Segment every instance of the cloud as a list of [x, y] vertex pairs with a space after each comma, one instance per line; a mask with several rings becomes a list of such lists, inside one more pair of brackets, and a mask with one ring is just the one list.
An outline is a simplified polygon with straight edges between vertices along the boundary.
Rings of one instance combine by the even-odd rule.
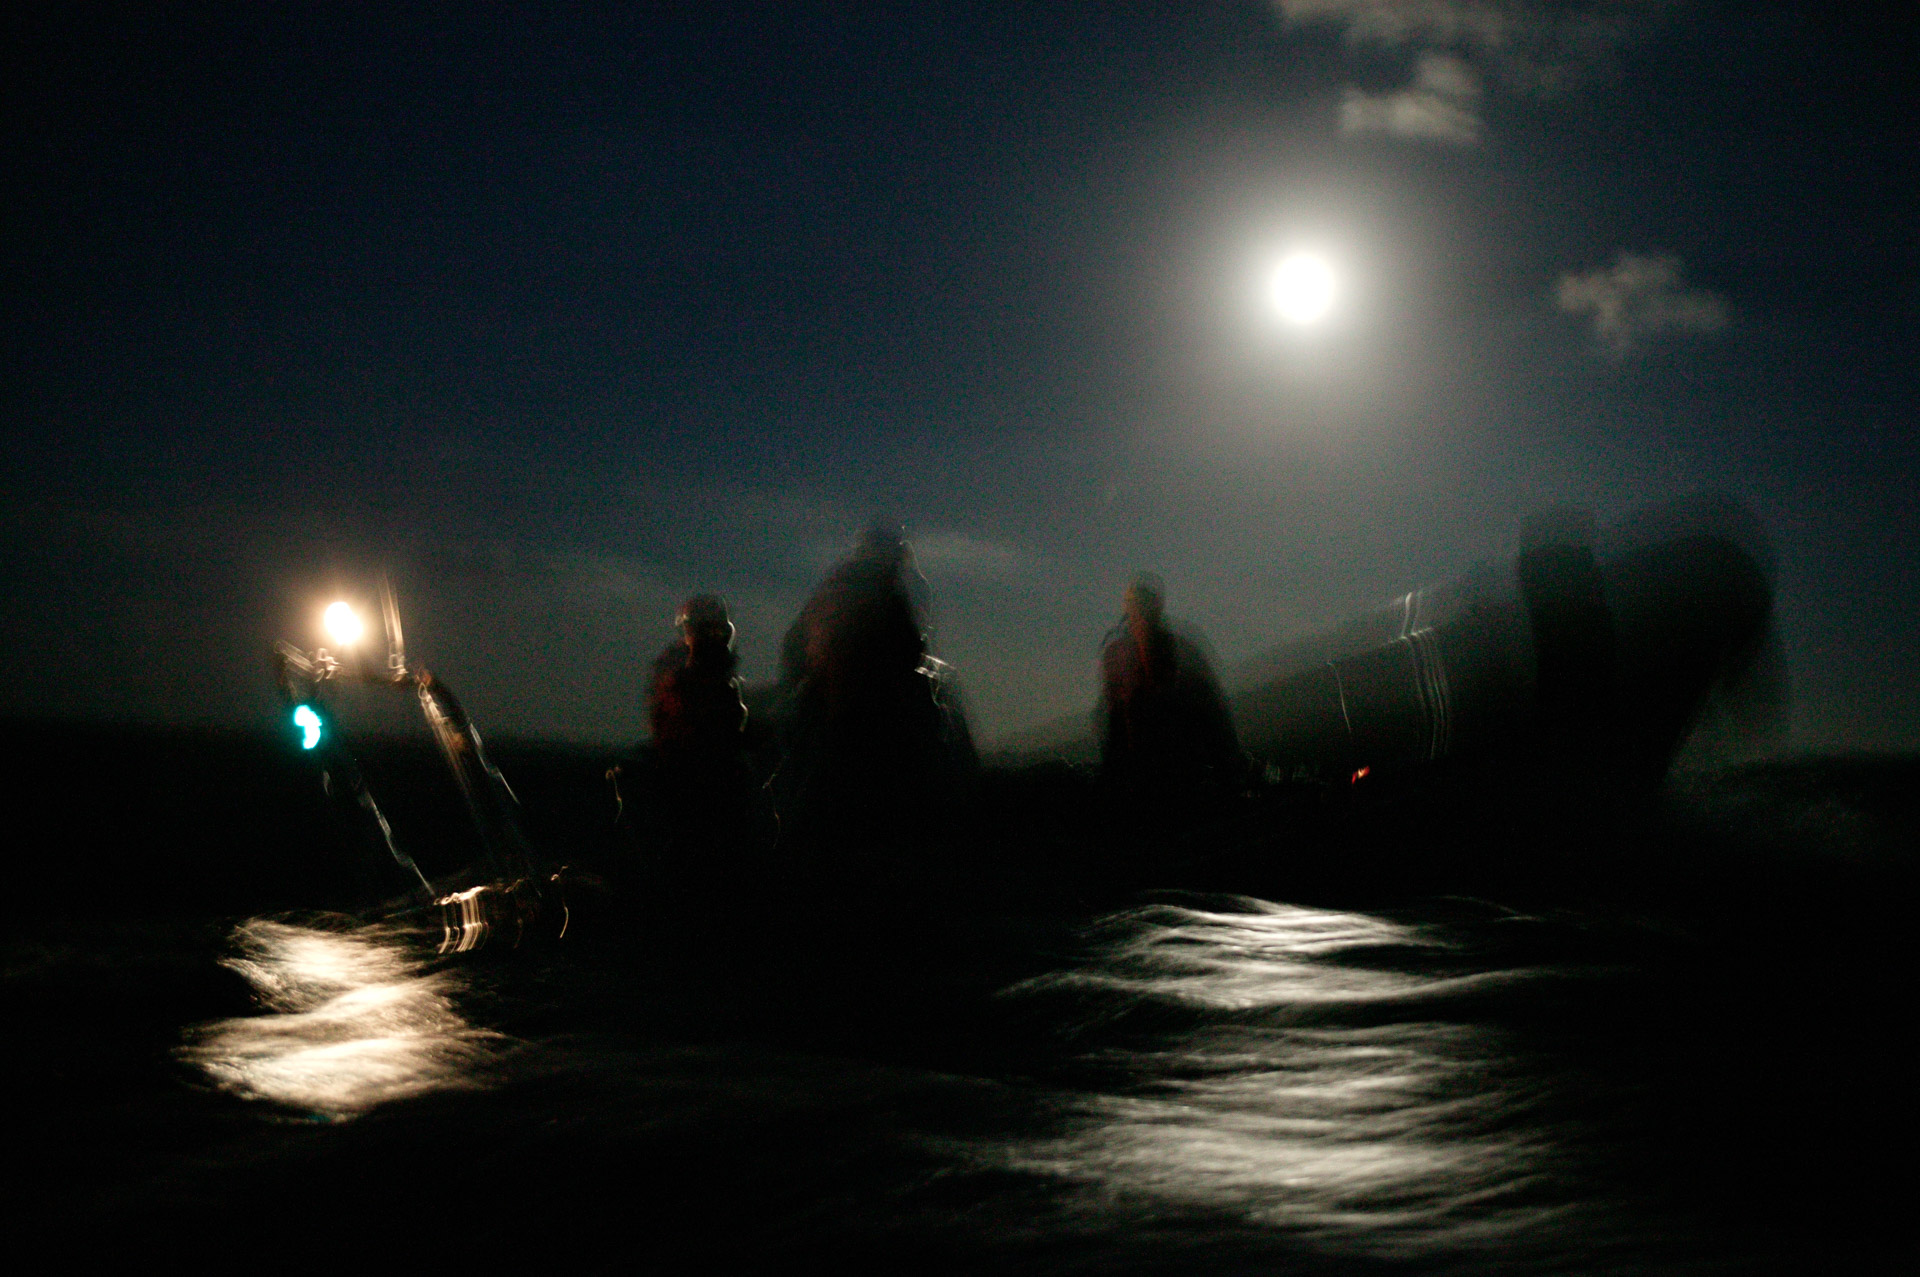
[[539, 555], [535, 562], [542, 575], [556, 582], [563, 596], [570, 601], [592, 605], [611, 603], [629, 604], [664, 593], [667, 588], [664, 575], [651, 565], [633, 556], [569, 551]]
[[1286, 27], [1339, 26], [1350, 45], [1451, 51], [1472, 61], [1513, 89], [1546, 93], [1567, 89], [1604, 70], [1612, 54], [1640, 38], [1677, 0], [1595, 0], [1573, 4], [1548, 0], [1273, 0]]
[[1343, 133], [1380, 133], [1459, 146], [1477, 142], [1482, 134], [1478, 108], [1483, 81], [1508, 91], [1543, 97], [1565, 92], [1606, 74], [1615, 52], [1637, 40], [1678, 0], [1593, 0], [1578, 5], [1541, 0], [1271, 0], [1285, 28], [1338, 28], [1350, 46], [1418, 52], [1412, 83], [1402, 90], [1373, 96], [1349, 87], [1340, 108]]
[[1318, 24], [1344, 26], [1351, 43], [1407, 44], [1422, 43], [1459, 46], [1500, 47], [1514, 42], [1517, 28], [1527, 20], [1527, 11], [1540, 6], [1496, 0], [1275, 0], [1275, 5], [1286, 25], [1299, 26]]
[[934, 531], [914, 534], [910, 538], [916, 563], [936, 573], [962, 577], [1003, 579], [1017, 575], [1032, 565], [1032, 558], [1013, 546], [982, 540], [958, 532]]
[[1479, 143], [1482, 129], [1478, 109], [1482, 91], [1479, 77], [1468, 64], [1452, 56], [1431, 53], [1420, 56], [1412, 86], [1397, 92], [1372, 96], [1354, 88], [1346, 89], [1339, 118], [1343, 134], [1381, 133], [1404, 139], [1436, 141], [1457, 146], [1470, 146]]
[[1596, 334], [1615, 355], [1623, 355], [1648, 339], [1665, 335], [1709, 335], [1723, 330], [1730, 321], [1730, 307], [1722, 295], [1684, 285], [1682, 260], [1673, 254], [1644, 254], [1621, 251], [1611, 267], [1562, 275], [1553, 292], [1560, 311], [1577, 315], [1591, 313]]

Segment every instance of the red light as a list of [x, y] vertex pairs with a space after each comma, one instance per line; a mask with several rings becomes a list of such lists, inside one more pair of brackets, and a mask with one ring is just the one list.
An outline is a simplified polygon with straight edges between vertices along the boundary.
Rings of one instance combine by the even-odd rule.
[[1370, 773], [1370, 766], [1362, 766], [1351, 775], [1350, 782], [1356, 784]]

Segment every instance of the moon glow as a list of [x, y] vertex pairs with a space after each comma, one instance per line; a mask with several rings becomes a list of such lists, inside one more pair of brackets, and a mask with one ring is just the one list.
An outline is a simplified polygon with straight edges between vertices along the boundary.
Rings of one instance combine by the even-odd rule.
[[1303, 326], [1313, 325], [1324, 319], [1332, 308], [1337, 292], [1337, 284], [1332, 267], [1325, 259], [1311, 253], [1295, 253], [1285, 258], [1274, 272], [1270, 282], [1269, 296], [1272, 304], [1281, 317], [1291, 323]]
[[349, 647], [358, 641], [364, 631], [363, 624], [354, 609], [344, 601], [337, 601], [330, 605], [324, 613], [323, 624], [329, 639], [339, 647]]

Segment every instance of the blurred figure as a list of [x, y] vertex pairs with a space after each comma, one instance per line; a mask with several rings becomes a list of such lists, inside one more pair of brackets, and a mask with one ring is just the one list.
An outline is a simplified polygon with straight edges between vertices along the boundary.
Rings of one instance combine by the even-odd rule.
[[782, 812], [803, 826], [884, 837], [910, 832], [972, 769], [976, 755], [949, 668], [928, 653], [926, 584], [914, 565], [911, 550], [899, 525], [878, 520], [861, 533], [851, 553], [827, 573], [788, 632], [782, 649], [782, 685], [792, 710], [788, 756], [781, 773]]
[[851, 554], [829, 571], [789, 630], [782, 648], [782, 682], [794, 688], [805, 685], [838, 704], [875, 690], [878, 684], [913, 676], [926, 656], [926, 582], [914, 565], [911, 550], [899, 526], [880, 519], [862, 531]]
[[1164, 593], [1156, 576], [1141, 574], [1125, 591], [1122, 620], [1107, 636], [1101, 654], [1102, 689], [1097, 721], [1103, 779], [1133, 798], [1153, 801], [1226, 792], [1239, 788], [1248, 769], [1213, 668], [1199, 643], [1170, 626], [1164, 616]]
[[734, 672], [738, 661], [732, 646], [735, 632], [725, 601], [710, 593], [689, 598], [675, 615], [679, 636], [655, 658], [647, 700], [649, 721], [655, 748], [662, 756], [719, 758], [741, 749], [747, 713]]
[[735, 631], [724, 600], [714, 594], [690, 597], [675, 615], [679, 635], [654, 660], [646, 701], [652, 740], [634, 774], [637, 828], [654, 869], [664, 875], [668, 890], [683, 887], [705, 891], [750, 886], [756, 874], [752, 858], [765, 851], [771, 835], [765, 801], [750, 761], [747, 737], [748, 712], [741, 696], [733, 640]]

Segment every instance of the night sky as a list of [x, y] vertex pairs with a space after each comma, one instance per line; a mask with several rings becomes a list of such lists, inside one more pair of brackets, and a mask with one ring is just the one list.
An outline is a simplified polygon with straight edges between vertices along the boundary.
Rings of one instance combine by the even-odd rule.
[[[1092, 704], [1096, 650], [1134, 570], [1160, 572], [1172, 612], [1206, 634], [1226, 666], [1397, 593], [1512, 553], [1526, 512], [1572, 501], [1615, 523], [1642, 505], [1709, 490], [1746, 504], [1772, 537], [1797, 739], [1810, 746], [1920, 747], [1920, 443], [1913, 428], [1920, 353], [1920, 37], [1892, 7], [1529, 0], [1243, 0], [1189, 5], [566, 6], [95, 8], [61, 5], [6, 19], [4, 274], [0, 712], [248, 724], [275, 713], [267, 650], [279, 636], [309, 644], [330, 598], [370, 599], [383, 566], [399, 588], [412, 654], [456, 685], [483, 726], [612, 742], [638, 734], [641, 673], [686, 593], [718, 589], [734, 603], [745, 674], [770, 677], [780, 636], [821, 571], [875, 513], [904, 522], [935, 594], [936, 650], [957, 666], [986, 740]], [[1316, 253], [1337, 289], [1323, 323], [1290, 325], [1266, 291], [1281, 258]]]

